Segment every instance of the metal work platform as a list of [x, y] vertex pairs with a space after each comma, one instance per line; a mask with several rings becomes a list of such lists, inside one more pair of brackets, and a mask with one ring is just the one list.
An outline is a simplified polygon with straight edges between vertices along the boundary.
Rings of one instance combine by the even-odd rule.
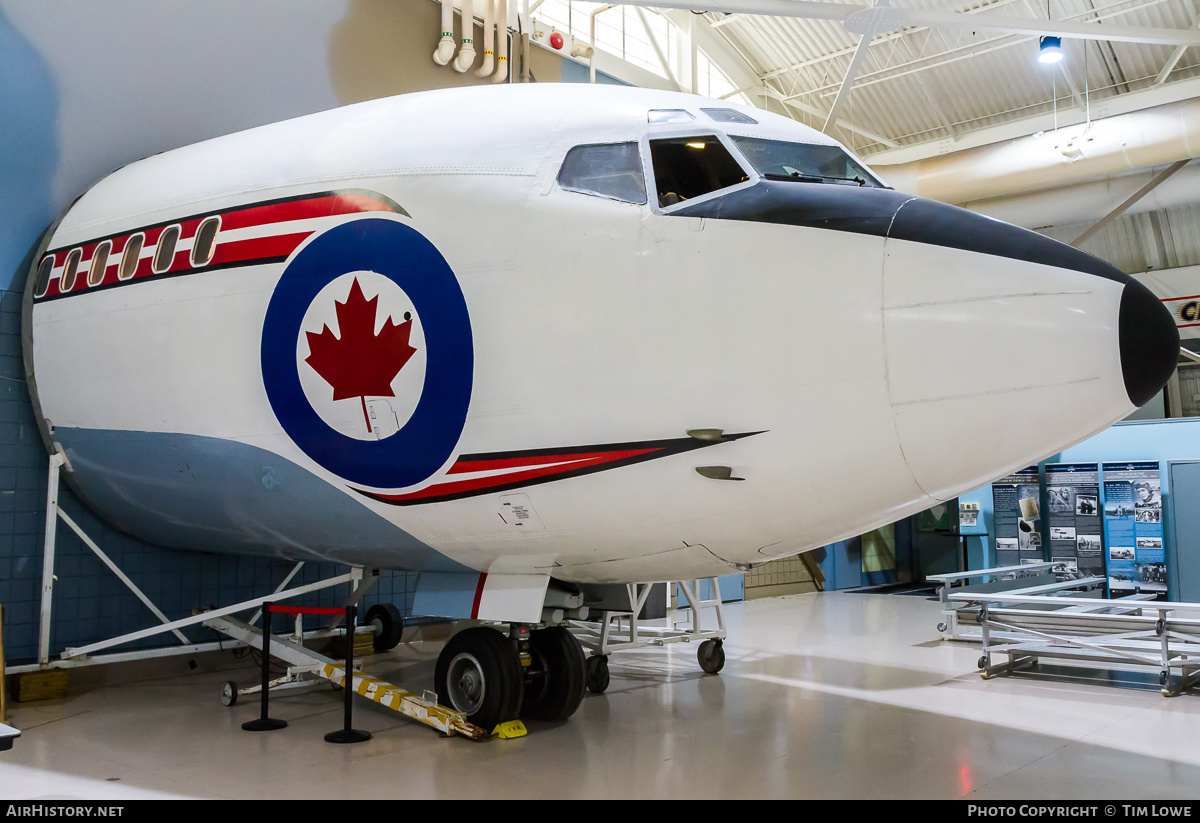
[[[983, 649], [978, 663], [983, 679], [1035, 667], [1042, 658], [1116, 669], [1156, 670], [1163, 696], [1175, 696], [1192, 687], [1200, 677], [1200, 604], [1154, 600], [1153, 593], [1141, 593], [1115, 599], [1101, 599], [1099, 590], [1104, 578], [1053, 581], [1049, 562], [1026, 566], [997, 568], [928, 578], [944, 585], [940, 592], [945, 620], [937, 627], [946, 639], [979, 640]], [[1005, 655], [1005, 662], [993, 663], [993, 655]]]

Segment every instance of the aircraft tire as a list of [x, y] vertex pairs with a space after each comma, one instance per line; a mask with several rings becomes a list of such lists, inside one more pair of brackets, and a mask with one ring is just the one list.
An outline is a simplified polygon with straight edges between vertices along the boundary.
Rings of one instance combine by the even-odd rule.
[[718, 674], [725, 664], [725, 656], [722, 641], [710, 639], [701, 643], [697, 653], [698, 661], [703, 671], [709, 674]]
[[369, 608], [364, 622], [368, 625], [377, 620], [381, 629], [374, 635], [373, 644], [375, 651], [387, 651], [396, 647], [400, 642], [403, 630], [403, 619], [397, 607], [393, 604], [384, 602], [375, 604]]
[[586, 658], [581, 644], [567, 628], [556, 626], [531, 632], [530, 644], [533, 661], [531, 676], [526, 680], [522, 716], [532, 719], [547, 721], [562, 721], [570, 717], [578, 708], [583, 698], [588, 682]]
[[513, 644], [498, 631], [486, 626], [475, 626], [452, 636], [440, 654], [435, 669], [435, 688], [440, 704], [463, 713], [467, 720], [489, 731], [501, 723], [517, 719], [520, 713], [523, 694], [523, 678], [519, 658]]

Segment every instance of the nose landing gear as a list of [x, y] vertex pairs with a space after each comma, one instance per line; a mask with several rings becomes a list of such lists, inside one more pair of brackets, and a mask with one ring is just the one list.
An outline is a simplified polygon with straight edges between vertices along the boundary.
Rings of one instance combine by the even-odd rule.
[[578, 640], [564, 627], [555, 626], [532, 632], [530, 636], [531, 662], [525, 681], [522, 715], [527, 718], [549, 721], [564, 721], [577, 710], [582, 700], [587, 684], [587, 675], [584, 651]]
[[471, 722], [490, 731], [501, 724], [521, 717], [546, 721], [562, 721], [571, 716], [581, 703], [588, 681], [584, 651], [578, 640], [564, 627], [549, 627], [529, 632], [530, 664], [523, 668], [516, 645], [498, 630], [488, 626], [476, 626], [458, 633], [449, 640], [439, 656], [435, 670], [435, 687], [439, 702], [460, 712]]
[[523, 694], [521, 665], [515, 647], [496, 630], [485, 626], [476, 626], [457, 633], [449, 640], [439, 656], [434, 673], [435, 688], [439, 703], [459, 711], [472, 723], [490, 731], [500, 724], [515, 719], [519, 716]]

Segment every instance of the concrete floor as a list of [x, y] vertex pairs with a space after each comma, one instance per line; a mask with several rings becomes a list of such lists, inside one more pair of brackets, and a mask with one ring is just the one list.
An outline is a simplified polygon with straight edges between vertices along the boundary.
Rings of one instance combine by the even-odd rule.
[[[355, 726], [374, 733], [370, 742], [347, 746], [326, 744], [323, 735], [342, 726], [341, 695], [326, 688], [274, 698], [271, 715], [289, 721], [288, 729], [267, 733], [243, 732], [239, 724], [259, 714], [253, 699], [227, 709], [218, 701], [222, 681], [255, 682], [256, 669], [224, 652], [190, 672], [181, 660], [169, 664], [172, 674], [76, 689], [65, 699], [13, 706], [12, 721], [24, 734], [0, 760], [0, 797], [8, 799], [182, 797], [221, 798], [975, 798], [1195, 798], [1200, 781], [1200, 694], [1166, 700], [1150, 677], [1106, 683], [1107, 675], [1067, 679], [1067, 668], [982, 682], [975, 672], [978, 646], [937, 640], [938, 604], [917, 596], [823, 593], [772, 598], [727, 606], [726, 668], [718, 677], [701, 674], [691, 645], [615, 654], [610, 689], [604, 696], [588, 695], [574, 718], [562, 724], [530, 724], [527, 738], [476, 743], [438, 733], [362, 700], [355, 705]], [[416, 690], [429, 687], [439, 642], [410, 643], [369, 661], [367, 671]]]

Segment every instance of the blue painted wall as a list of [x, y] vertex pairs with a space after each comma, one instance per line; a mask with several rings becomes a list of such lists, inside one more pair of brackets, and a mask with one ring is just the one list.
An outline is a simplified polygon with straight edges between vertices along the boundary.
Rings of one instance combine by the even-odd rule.
[[[1083, 442], [1049, 458], [1046, 462], [1065, 462], [1096, 463], [1132, 460], [1159, 460], [1163, 486], [1164, 518], [1170, 517], [1172, 491], [1168, 486], [1169, 477], [1167, 463], [1173, 460], [1200, 460], [1200, 418], [1130, 421], [1119, 423]], [[969, 531], [973, 536], [970, 542], [978, 541], [979, 549], [971, 555], [971, 568], [985, 568], [995, 565], [993, 512], [991, 486], [988, 485], [960, 497], [961, 502], [972, 501], [980, 503], [980, 526]], [[1171, 524], [1163, 522], [1167, 550], [1169, 571], [1174, 576], [1173, 554], [1178, 550], [1173, 544]], [[1172, 592], [1177, 588], [1178, 580], [1171, 582]]]
[[[1132, 420], [1120, 423], [1050, 458], [1043, 462], [1110, 462], [1130, 460], [1159, 460], [1163, 485], [1164, 517], [1169, 518], [1171, 491], [1168, 487], [1167, 462], [1177, 460], [1200, 460], [1200, 418]], [[995, 566], [993, 503], [991, 484], [959, 496], [959, 503], [973, 502], [980, 505], [976, 527], [961, 527], [961, 533], [967, 537], [968, 561], [970, 570]], [[827, 590], [865, 585], [854, 541], [843, 541], [825, 547], [825, 557], [821, 563], [825, 575]], [[1164, 537], [1167, 546], [1169, 574], [1175, 576], [1172, 525], [1164, 522]], [[1171, 590], [1176, 590], [1179, 581], [1173, 580]]]

